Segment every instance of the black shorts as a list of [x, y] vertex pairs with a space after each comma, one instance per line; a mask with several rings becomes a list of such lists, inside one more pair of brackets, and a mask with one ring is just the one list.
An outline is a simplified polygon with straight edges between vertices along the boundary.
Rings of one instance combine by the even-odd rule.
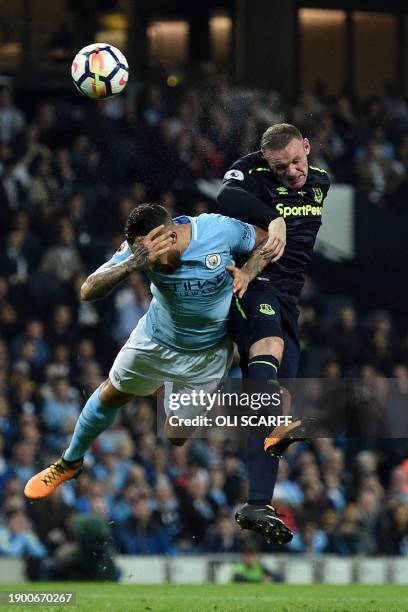
[[295, 378], [298, 370], [300, 355], [300, 344], [298, 338], [298, 326], [297, 321], [299, 312], [295, 304], [276, 293], [272, 285], [267, 280], [263, 281], [256, 279], [249, 286], [243, 298], [233, 297], [230, 311], [229, 326], [230, 335], [238, 347], [241, 359], [242, 376], [246, 378], [249, 349], [256, 342], [264, 338], [277, 336], [282, 338], [284, 342], [284, 355], [279, 371], [279, 378]]

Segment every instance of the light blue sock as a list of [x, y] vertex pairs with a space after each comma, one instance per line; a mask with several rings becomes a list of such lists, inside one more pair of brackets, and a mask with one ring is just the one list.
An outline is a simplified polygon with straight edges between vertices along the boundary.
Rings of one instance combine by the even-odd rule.
[[88, 399], [77, 421], [69, 447], [63, 454], [63, 458], [69, 461], [75, 461], [84, 457], [85, 453], [90, 447], [96, 438], [104, 431], [110, 427], [117, 415], [119, 408], [104, 408], [99, 399], [99, 395], [103, 385], [102, 383]]

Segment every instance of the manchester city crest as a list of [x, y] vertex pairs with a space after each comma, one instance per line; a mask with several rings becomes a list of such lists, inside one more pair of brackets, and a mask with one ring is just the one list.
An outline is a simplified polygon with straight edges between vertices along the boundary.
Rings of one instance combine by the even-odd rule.
[[205, 263], [206, 267], [210, 269], [214, 269], [220, 265], [221, 261], [221, 255], [217, 253], [213, 253], [215, 254], [210, 254], [206, 256]]

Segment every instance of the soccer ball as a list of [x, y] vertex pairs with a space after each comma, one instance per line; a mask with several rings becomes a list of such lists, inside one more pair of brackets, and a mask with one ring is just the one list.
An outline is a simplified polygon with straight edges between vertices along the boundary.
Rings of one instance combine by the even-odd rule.
[[84, 95], [90, 98], [97, 99], [106, 99], [114, 96], [120, 93], [125, 87], [127, 83], [129, 70], [127, 61], [124, 55], [118, 49], [111, 45], [103, 43], [95, 43], [82, 48], [75, 57], [72, 63], [71, 72], [72, 78], [77, 89]]

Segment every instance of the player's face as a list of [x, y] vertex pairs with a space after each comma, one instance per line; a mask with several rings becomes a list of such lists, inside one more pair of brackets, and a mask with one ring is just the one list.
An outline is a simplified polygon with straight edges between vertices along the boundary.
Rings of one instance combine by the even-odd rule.
[[265, 149], [263, 156], [266, 160], [270, 168], [278, 179], [284, 186], [295, 189], [302, 188], [306, 182], [308, 174], [308, 163], [307, 158], [310, 151], [310, 144], [307, 138], [301, 140], [293, 138], [285, 148], [277, 150], [271, 149]]
[[159, 273], [166, 274], [171, 274], [180, 267], [181, 263], [181, 256], [180, 252], [175, 249], [171, 249], [169, 252], [162, 256], [160, 258], [158, 262], [152, 265], [152, 270]]
[[[159, 240], [160, 238], [171, 239], [172, 245], [168, 251], [157, 256], [155, 262], [150, 264], [150, 268], [152, 271], [164, 274], [171, 274], [181, 266], [181, 255], [179, 246], [178, 235], [176, 231], [171, 231], [173, 226], [167, 224], [158, 234], [156, 233], [153, 240]], [[146, 240], [148, 240], [148, 236], [139, 236], [135, 238], [135, 242], [131, 248], [133, 252], [136, 245], [147, 245]]]

